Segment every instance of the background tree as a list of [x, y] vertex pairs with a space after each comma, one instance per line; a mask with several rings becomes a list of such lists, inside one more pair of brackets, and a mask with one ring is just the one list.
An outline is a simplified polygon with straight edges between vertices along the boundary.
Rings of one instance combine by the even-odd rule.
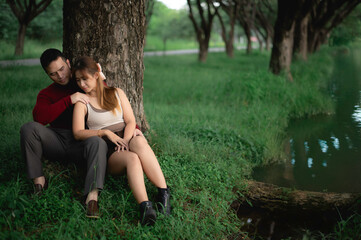
[[256, 30], [263, 39], [265, 43], [266, 50], [269, 51], [271, 48], [271, 44], [273, 39], [274, 33], [274, 27], [273, 27], [276, 19], [276, 15], [277, 3], [275, 0], [261, 0], [257, 2], [255, 11], [255, 26]]
[[[342, 22], [360, 2], [359, 0], [333, 0], [325, 1], [303, 0], [288, 1], [286, 0], [278, 0], [278, 11], [277, 18], [274, 29], [275, 34], [270, 63], [270, 70], [275, 74], [279, 74], [282, 70], [287, 73], [289, 80], [293, 80], [290, 71], [290, 66], [295, 49], [294, 45], [295, 35], [297, 36], [296, 41], [296, 49], [301, 49], [302, 54], [305, 54], [306, 48], [312, 53], [318, 49], [320, 45], [326, 42], [332, 29]], [[295, 34], [295, 27], [298, 26], [298, 27]]]
[[361, 5], [358, 5], [355, 10], [351, 12], [349, 16], [338, 26], [334, 29], [332, 31], [329, 39], [329, 43], [331, 46], [340, 45], [346, 45], [350, 43], [358, 38], [361, 38]]
[[252, 51], [252, 42], [251, 38], [252, 36], [252, 31], [254, 27], [255, 18], [255, 14], [256, 2], [254, 1], [243, 0], [239, 0], [240, 4], [240, 12], [238, 16], [238, 20], [245, 33], [247, 41], [247, 46], [246, 50], [247, 54], [251, 53]]
[[15, 50], [15, 55], [22, 55], [24, 46], [25, 36], [27, 27], [32, 20], [42, 12], [45, 10], [52, 0], [44, 0], [36, 2], [36, 0], [26, 0], [20, 1], [10, 0], [6, 0], [12, 11], [16, 17], [18, 21], [19, 25], [18, 33]]
[[64, 20], [63, 24], [64, 34], [63, 42], [64, 52], [71, 60], [76, 56], [88, 55], [94, 57], [98, 62], [102, 64], [107, 80], [108, 85], [122, 88], [126, 93], [132, 106], [136, 119], [137, 123], [143, 131], [149, 128], [145, 117], [143, 105], [143, 73], [144, 69], [143, 58], [143, 53], [145, 33], [145, 0], [133, 1], [118, 1], [106, 0], [102, 1], [74, 0], [64, 0]]
[[311, 17], [310, 21], [308, 25], [308, 38], [307, 45], [309, 54], [318, 50], [322, 44], [326, 43], [330, 35], [331, 31], [341, 23], [356, 7], [361, 1], [357, 0], [330, 0], [328, 1], [319, 1], [317, 5], [316, 3], [313, 7], [310, 15]]
[[225, 18], [222, 16], [220, 11], [216, 11], [216, 14], [220, 22], [221, 28], [221, 35], [226, 47], [226, 54], [231, 58], [235, 57], [234, 56], [234, 44], [233, 46], [234, 38], [234, 33], [236, 20], [238, 19], [238, 15], [240, 10], [240, 1], [238, 0], [220, 0], [222, 1], [217, 1], [217, 2], [228, 16], [229, 20], [228, 22], [229, 28], [228, 33], [227, 31], [226, 24], [223, 19]]
[[146, 33], [152, 16], [153, 14], [154, 4], [155, 6], [156, 1], [154, 0], [145, 0], [146, 2], [145, 14], [146, 16], [145, 28], [146, 30], [145, 29]]
[[163, 43], [163, 51], [168, 50], [166, 45], [168, 40], [173, 39], [184, 39], [189, 40], [194, 37], [194, 32], [191, 23], [188, 18], [187, 14], [188, 14], [186, 9], [176, 10], [167, 8], [164, 4], [160, 2], [156, 2], [154, 9], [154, 16], [150, 25], [147, 35], [155, 36], [161, 38]]
[[[189, 18], [191, 19], [194, 29], [196, 33], [197, 40], [199, 44], [199, 53], [198, 57], [199, 61], [204, 62], [206, 61], [208, 53], [209, 43], [210, 40], [213, 21], [216, 14], [217, 8], [214, 7], [210, 0], [206, 0], [202, 2], [199, 0], [194, 1], [186, 0], [189, 8]], [[199, 16], [200, 22], [198, 21], [193, 8], [196, 8]]]

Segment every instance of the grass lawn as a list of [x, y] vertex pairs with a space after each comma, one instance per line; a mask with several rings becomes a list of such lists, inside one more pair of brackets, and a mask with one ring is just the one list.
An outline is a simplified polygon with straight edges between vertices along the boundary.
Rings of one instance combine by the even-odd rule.
[[[40, 67], [3, 67], [0, 82], [0, 113], [2, 140], [0, 144], [0, 182], [0, 239], [19, 239], [27, 237], [31, 239], [224, 239], [240, 231], [240, 224], [235, 215], [230, 209], [230, 204], [236, 197], [233, 188], [243, 188], [243, 180], [250, 177], [253, 166], [282, 159], [282, 139], [290, 118], [333, 112], [333, 103], [326, 93], [328, 77], [331, 73], [333, 63], [328, 50], [324, 50], [310, 58], [307, 63], [297, 62], [293, 66], [294, 83], [287, 82], [282, 76], [274, 76], [268, 72], [269, 53], [255, 53], [248, 56], [238, 51], [234, 59], [228, 59], [224, 53], [211, 53], [206, 64], [198, 63], [196, 55], [150, 57], [145, 58], [144, 93], [144, 102], [147, 119], [151, 127], [147, 135], [161, 165], [172, 193], [173, 212], [170, 218], [159, 217], [154, 227], [141, 227], [138, 222], [138, 208], [126, 182], [126, 177], [107, 177], [105, 188], [100, 198], [102, 217], [96, 221], [87, 219], [80, 201], [83, 181], [74, 166], [64, 167], [58, 164], [46, 164], [45, 174], [50, 180], [50, 188], [40, 198], [32, 198], [29, 194], [33, 187], [26, 175], [25, 163], [21, 159], [19, 140], [19, 130], [22, 124], [32, 120], [31, 113], [38, 91], [51, 83]], [[150, 199], [154, 198], [157, 189], [146, 181]]]

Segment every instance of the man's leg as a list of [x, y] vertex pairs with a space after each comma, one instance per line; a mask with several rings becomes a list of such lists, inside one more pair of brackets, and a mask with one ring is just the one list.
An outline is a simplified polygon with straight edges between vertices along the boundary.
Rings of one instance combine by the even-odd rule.
[[41, 160], [42, 156], [51, 159], [59, 160], [65, 157], [65, 148], [64, 143], [57, 133], [50, 128], [48, 128], [39, 123], [35, 122], [28, 122], [22, 126], [20, 132], [21, 148], [23, 157], [27, 164], [28, 177], [31, 179], [35, 179], [35, 184], [37, 183], [44, 184], [44, 175], [42, 169], [42, 164]]
[[[101, 138], [94, 136], [82, 141], [78, 141], [77, 143], [70, 147], [68, 153], [70, 158], [77, 162], [82, 161], [86, 161], [86, 175], [84, 189], [84, 195], [87, 196], [91, 192], [95, 190], [99, 190], [103, 189], [105, 174], [106, 174], [107, 154], [108, 147], [105, 141]], [[80, 164], [83, 165], [85, 168], [85, 164]]]

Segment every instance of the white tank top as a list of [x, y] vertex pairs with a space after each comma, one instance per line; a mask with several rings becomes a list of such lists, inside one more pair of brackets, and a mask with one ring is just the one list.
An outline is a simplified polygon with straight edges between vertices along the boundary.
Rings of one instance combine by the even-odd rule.
[[[111, 111], [104, 110], [102, 109], [98, 109], [94, 107], [89, 103], [85, 106], [87, 106], [87, 116], [86, 123], [89, 129], [97, 130], [99, 129], [108, 128], [112, 126], [123, 126], [120, 128], [124, 128], [124, 124], [123, 111], [121, 105], [120, 99], [118, 95], [118, 92], [116, 90], [116, 95], [118, 102], [121, 111], [119, 113], [119, 109], [115, 109], [115, 114]], [[123, 129], [117, 129], [119, 131]]]

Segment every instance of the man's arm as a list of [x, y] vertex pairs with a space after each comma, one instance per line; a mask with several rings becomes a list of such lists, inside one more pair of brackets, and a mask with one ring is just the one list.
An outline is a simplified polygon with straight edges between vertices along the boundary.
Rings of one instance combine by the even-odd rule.
[[66, 96], [60, 99], [54, 104], [49, 95], [41, 91], [38, 96], [36, 104], [33, 110], [33, 117], [34, 121], [38, 122], [44, 125], [46, 125], [52, 122], [60, 116], [66, 109], [74, 104], [79, 101], [85, 104], [89, 103], [89, 98], [85, 94], [77, 92], [71, 95]]
[[62, 114], [68, 107], [72, 106], [70, 95], [63, 98], [54, 103], [52, 102], [50, 97], [44, 93], [40, 92], [37, 98], [37, 101], [35, 106], [33, 110], [33, 117], [34, 121], [38, 122], [44, 125], [46, 125], [52, 122]]

